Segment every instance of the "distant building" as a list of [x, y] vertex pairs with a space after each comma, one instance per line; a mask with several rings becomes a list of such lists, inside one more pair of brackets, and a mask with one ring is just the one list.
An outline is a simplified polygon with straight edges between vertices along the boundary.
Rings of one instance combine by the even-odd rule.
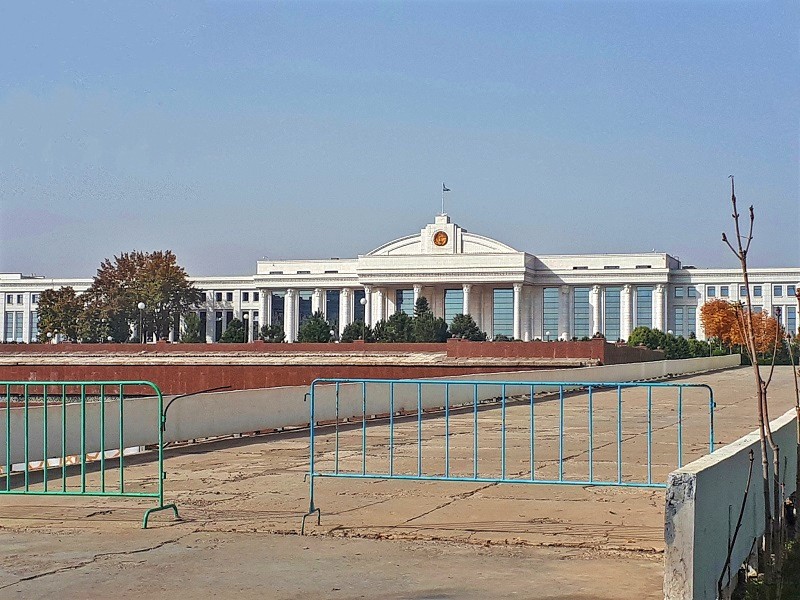
[[[687, 337], [692, 334], [705, 339], [698, 311], [705, 302], [719, 298], [735, 302], [744, 298], [743, 280], [738, 269], [698, 269], [682, 266], [676, 258], [664, 253], [553, 255], [534, 255], [514, 249], [498, 241], [466, 231], [442, 214], [418, 233], [389, 242], [368, 253], [351, 259], [258, 261], [255, 275], [242, 277], [190, 277], [196, 287], [205, 292], [205, 302], [197, 308], [206, 341], [216, 342], [232, 318], [242, 319], [248, 324], [249, 338], [254, 339], [263, 324], [282, 324], [288, 341], [295, 341], [300, 323], [313, 312], [321, 311], [341, 332], [348, 323], [365, 318], [370, 325], [400, 310], [412, 314], [416, 298], [426, 296], [434, 313], [450, 322], [457, 313], [469, 313], [490, 337], [501, 335], [523, 340], [583, 337], [602, 332], [608, 340], [626, 339], [634, 327], [644, 325]], [[2, 313], [0, 340], [26, 342], [37, 339], [37, 302], [42, 290], [70, 286], [81, 292], [90, 286], [92, 279], [53, 279], [15, 274], [0, 274]], [[798, 332], [795, 291], [800, 283], [800, 267], [749, 269], [753, 310], [777, 314], [788, 331]]]

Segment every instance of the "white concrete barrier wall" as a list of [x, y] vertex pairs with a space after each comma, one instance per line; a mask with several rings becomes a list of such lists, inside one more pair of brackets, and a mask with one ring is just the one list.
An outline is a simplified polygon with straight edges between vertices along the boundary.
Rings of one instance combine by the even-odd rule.
[[[310, 386], [292, 386], [202, 394], [178, 400], [169, 409], [164, 439], [169, 442], [304, 425], [309, 422], [309, 406], [304, 397]], [[447, 380], [518, 381], [584, 381], [601, 382], [634, 381], [729, 368], [740, 365], [739, 355], [638, 363], [568, 369], [538, 370], [448, 377]], [[156, 444], [159, 424], [156, 398], [125, 400], [123, 438], [124, 447]], [[38, 461], [43, 459], [43, 408], [29, 410], [28, 421], [29, 440], [28, 461]], [[11, 408], [11, 463], [20, 463], [25, 460], [23, 432], [25, 428], [23, 409]], [[341, 384], [339, 393], [341, 418], [362, 415], [361, 384]], [[105, 449], [119, 448], [119, 400], [108, 400], [105, 404]], [[67, 455], [78, 455], [81, 451], [80, 422], [80, 405], [74, 404], [67, 407]], [[86, 452], [100, 451], [99, 421], [100, 404], [94, 402], [86, 404]], [[61, 415], [59, 406], [48, 407], [48, 458], [61, 456]], [[316, 421], [325, 421], [335, 419], [334, 386], [320, 386], [316, 404]], [[389, 386], [368, 386], [368, 414], [389, 413]], [[417, 409], [417, 393], [413, 386], [397, 386], [394, 411]], [[435, 408], [444, 405], [444, 386], [423, 386], [422, 408]], [[451, 404], [473, 402], [472, 387], [452, 385], [450, 391]], [[0, 413], [0, 460], [4, 462], [6, 443], [4, 408]], [[479, 401], [500, 396], [500, 386], [481, 386]], [[508, 395], [525, 393], [524, 389], [508, 386]], [[536, 391], [546, 391], [543, 385]]]
[[[761, 472], [761, 450], [758, 432], [754, 432], [695, 461], [670, 474], [667, 491], [665, 513], [665, 568], [664, 595], [667, 600], [714, 600], [717, 596], [717, 583], [725, 565], [729, 540], [733, 534], [741, 507], [749, 469], [749, 451], [755, 452], [752, 480], [741, 527], [735, 543], [731, 561], [731, 577], [735, 578], [739, 566], [748, 559], [754, 539], [764, 535], [763, 506], [764, 502]], [[786, 498], [795, 491], [797, 466], [796, 461], [796, 428], [795, 411], [793, 409], [772, 422], [773, 434], [780, 451], [781, 479], [785, 484], [784, 491]], [[773, 454], [768, 450], [770, 466]], [[726, 573], [725, 586], [729, 583]]]

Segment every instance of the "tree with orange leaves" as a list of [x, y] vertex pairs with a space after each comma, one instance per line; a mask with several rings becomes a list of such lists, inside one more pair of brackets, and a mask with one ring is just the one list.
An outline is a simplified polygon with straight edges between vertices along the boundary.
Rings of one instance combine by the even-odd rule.
[[707, 336], [711, 338], [716, 338], [726, 345], [729, 346], [741, 344], [741, 339], [735, 305], [724, 300], [718, 299], [705, 303], [701, 308], [701, 321]]
[[[746, 329], [745, 322], [747, 315], [747, 310], [741, 303], [733, 303], [718, 299], [704, 304], [701, 308], [701, 319], [707, 336], [718, 339], [727, 346], [745, 346], [747, 342], [744, 333]], [[762, 354], [772, 353], [781, 334], [780, 325], [776, 319], [763, 312], [759, 313], [752, 312], [751, 318], [757, 353]]]

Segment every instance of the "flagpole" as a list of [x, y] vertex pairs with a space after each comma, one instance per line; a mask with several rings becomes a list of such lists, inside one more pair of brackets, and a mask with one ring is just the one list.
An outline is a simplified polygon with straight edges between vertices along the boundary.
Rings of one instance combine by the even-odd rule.
[[445, 214], [444, 209], [444, 193], [445, 195], [444, 188], [444, 184], [442, 185], [441, 204], [441, 214], [443, 215]]

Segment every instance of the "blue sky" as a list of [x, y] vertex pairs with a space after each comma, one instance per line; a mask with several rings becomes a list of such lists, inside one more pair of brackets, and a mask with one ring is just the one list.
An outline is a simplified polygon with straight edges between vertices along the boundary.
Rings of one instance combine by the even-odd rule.
[[258, 258], [350, 257], [422, 228], [439, 211], [441, 181], [451, 188], [446, 209], [460, 225], [534, 254], [665, 250], [696, 266], [736, 266], [720, 239], [721, 230], [731, 231], [728, 174], [735, 173], [740, 203], [755, 205], [757, 217], [751, 260], [754, 266], [800, 265], [800, 5], [794, 2], [372, 2], [223, 2], [102, 2], [4, 3], [0, 16], [0, 271], [90, 277], [103, 258], [128, 250], [172, 249], [191, 274], [250, 274]]

